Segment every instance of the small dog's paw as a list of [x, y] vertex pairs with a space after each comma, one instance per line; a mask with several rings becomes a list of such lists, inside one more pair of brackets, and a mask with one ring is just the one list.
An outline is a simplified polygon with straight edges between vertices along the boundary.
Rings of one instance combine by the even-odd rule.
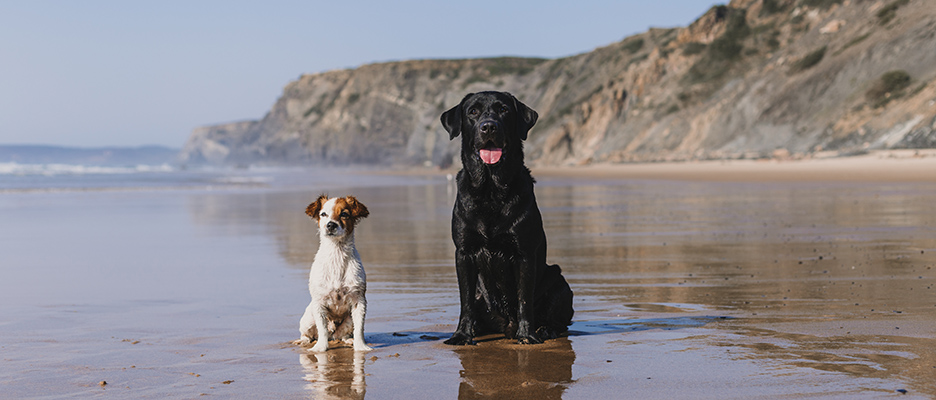
[[522, 336], [518, 338], [518, 343], [521, 344], [542, 344], [543, 340], [534, 335], [529, 335], [525, 336]]
[[303, 336], [298, 339], [291, 342], [295, 345], [302, 346], [306, 346], [310, 344], [311, 344], [311, 340], [307, 337]]
[[328, 347], [327, 343], [322, 341], [318, 341], [316, 345], [311, 348], [311, 351], [320, 353], [321, 352], [325, 352], [328, 348]]
[[363, 343], [358, 343], [354, 344], [354, 350], [357, 351], [369, 351], [373, 350], [372, 348]]
[[456, 332], [452, 337], [444, 341], [445, 344], [452, 345], [474, 345], [475, 343], [469, 336], [459, 332]]

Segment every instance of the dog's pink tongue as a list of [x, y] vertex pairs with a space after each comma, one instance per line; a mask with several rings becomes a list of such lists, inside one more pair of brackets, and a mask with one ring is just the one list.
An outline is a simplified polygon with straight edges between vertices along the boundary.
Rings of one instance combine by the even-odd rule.
[[502, 155], [502, 148], [492, 148], [490, 149], [481, 149], [479, 153], [481, 158], [484, 163], [489, 164], [493, 164], [498, 163]]

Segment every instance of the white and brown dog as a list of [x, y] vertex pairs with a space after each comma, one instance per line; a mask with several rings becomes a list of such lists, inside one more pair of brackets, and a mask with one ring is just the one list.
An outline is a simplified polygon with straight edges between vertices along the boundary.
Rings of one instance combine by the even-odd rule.
[[366, 285], [364, 269], [354, 243], [354, 228], [359, 220], [369, 215], [367, 208], [354, 197], [329, 198], [324, 194], [306, 208], [306, 214], [317, 221], [319, 229], [320, 245], [310, 269], [309, 286], [311, 301], [300, 321], [300, 338], [294, 342], [299, 345], [307, 345], [316, 340], [311, 350], [315, 352], [327, 351], [329, 340], [340, 340], [353, 345], [355, 351], [371, 351], [364, 341], [363, 328], [366, 311]]

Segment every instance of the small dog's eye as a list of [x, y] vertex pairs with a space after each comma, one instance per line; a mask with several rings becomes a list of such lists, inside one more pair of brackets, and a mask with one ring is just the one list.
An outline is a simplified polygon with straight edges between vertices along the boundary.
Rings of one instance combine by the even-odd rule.
[[327, 217], [327, 213], [325, 212], [323, 212], [319, 215], [322, 217]]
[[349, 213], [345, 212], [342, 212], [340, 215], [340, 217], [344, 219], [344, 218], [348, 218], [350, 217]]

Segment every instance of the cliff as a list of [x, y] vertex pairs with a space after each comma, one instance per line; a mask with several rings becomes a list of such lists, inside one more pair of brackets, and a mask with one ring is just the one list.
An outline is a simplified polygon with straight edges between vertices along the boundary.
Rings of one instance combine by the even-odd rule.
[[484, 90], [508, 90], [541, 114], [526, 143], [527, 159], [531, 165], [560, 165], [615, 162], [737, 158], [787, 158], [853, 154], [872, 149], [936, 147], [936, 9], [930, 0], [733, 0], [729, 5], [713, 7], [688, 27], [652, 30], [583, 54], [559, 59], [500, 58], [486, 59], [401, 61], [307, 75], [289, 84], [263, 120], [196, 128], [179, 157], [182, 163], [245, 164], [358, 164], [447, 166], [457, 161], [457, 141], [451, 142], [437, 120], [442, 111], [458, 103], [466, 93]]

